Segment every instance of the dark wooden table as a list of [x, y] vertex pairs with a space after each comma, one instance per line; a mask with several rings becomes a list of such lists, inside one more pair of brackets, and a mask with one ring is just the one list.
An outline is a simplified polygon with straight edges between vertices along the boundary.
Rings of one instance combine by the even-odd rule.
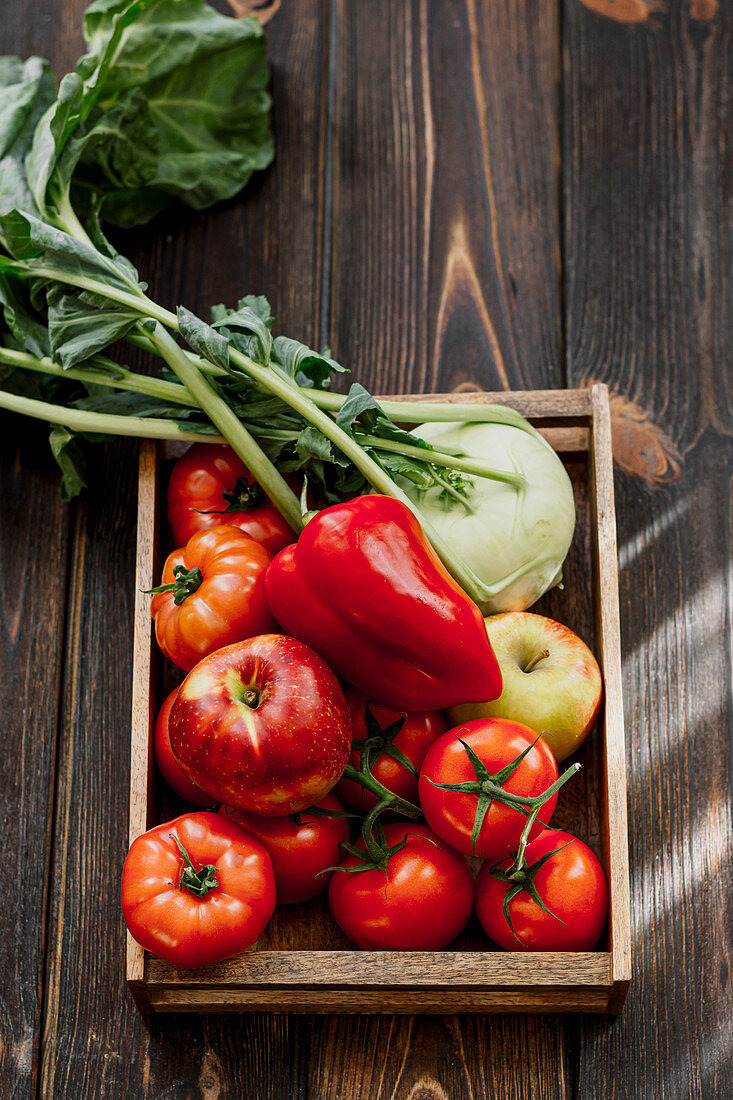
[[[607, 381], [613, 392], [631, 839], [634, 981], [621, 1019], [524, 1017], [409, 1018], [241, 1016], [140, 1019], [123, 983], [124, 937], [117, 890], [126, 846], [136, 444], [115, 442], [100, 450], [83, 500], [62, 506], [43, 433], [3, 420], [0, 549], [1, 774], [3, 903], [0, 1096], [240, 1098], [255, 1100], [467, 1100], [475, 1098], [721, 1098], [733, 1096], [730, 965], [731, 555], [733, 252], [733, 4], [716, 0], [278, 0], [265, 12], [274, 74], [277, 161], [239, 200], [183, 224], [165, 223], [121, 240], [164, 304], [183, 302], [199, 312], [247, 291], [268, 294], [281, 331], [331, 348], [370, 389], [386, 391], [564, 387]], [[62, 73], [80, 54], [81, 0], [3, 0], [0, 53], [45, 54]]]

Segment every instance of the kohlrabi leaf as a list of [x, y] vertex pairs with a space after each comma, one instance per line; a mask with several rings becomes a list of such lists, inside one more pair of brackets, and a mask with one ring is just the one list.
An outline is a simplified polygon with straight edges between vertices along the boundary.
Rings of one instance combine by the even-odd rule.
[[67, 191], [71, 172], [79, 154], [73, 157], [66, 170], [57, 171], [60, 160], [73, 133], [84, 129], [100, 97], [127, 28], [139, 17], [144, 8], [154, 6], [157, 0], [125, 0], [110, 21], [108, 34], [97, 41], [97, 49], [82, 57], [76, 67], [76, 71], [68, 74], [62, 79], [56, 100], [39, 121], [26, 163], [28, 179], [37, 206], [42, 212]]
[[49, 440], [52, 453], [62, 473], [60, 492], [62, 500], [67, 501], [78, 495], [86, 486], [85, 476], [86, 472], [86, 460], [77, 440], [73, 433], [62, 427], [55, 427], [50, 431]]
[[68, 282], [80, 278], [113, 287], [128, 293], [139, 287], [144, 290], [144, 284], [136, 284], [129, 273], [135, 269], [127, 261], [122, 265], [100, 253], [95, 247], [29, 214], [13, 211], [0, 216], [0, 237], [9, 252], [20, 264], [0, 255], [0, 270], [5, 268], [25, 271], [28, 275]]
[[220, 305], [212, 308], [213, 327], [228, 339], [234, 347], [250, 358], [263, 365], [269, 365], [273, 344], [271, 329], [273, 320], [267, 299], [262, 296], [248, 296], [239, 300], [237, 310], [230, 310]]
[[[77, 136], [81, 143], [72, 194], [76, 206], [82, 204], [90, 187], [103, 198], [101, 217], [119, 226], [142, 224], [175, 198], [199, 210], [239, 192], [253, 171], [268, 166], [274, 154], [269, 121], [268, 68], [263, 31], [255, 19], [236, 19], [221, 14], [201, 0], [99, 0], [85, 14], [84, 31], [90, 52], [77, 65], [76, 75], [82, 80], [88, 101], [93, 89], [93, 103]], [[110, 43], [116, 34], [120, 39], [110, 51]], [[92, 141], [85, 138], [93, 130], [97, 133]]]
[[333, 373], [348, 373], [348, 369], [340, 365], [325, 352], [317, 353], [303, 344], [290, 338], [279, 336], [274, 341], [272, 352], [272, 362], [293, 378], [299, 386], [323, 389], [327, 388]]
[[315, 458], [330, 462], [332, 457], [333, 444], [322, 432], [313, 426], [309, 426], [299, 433], [296, 443], [296, 448], [299, 455], [309, 458]]
[[[350, 388], [348, 395], [337, 416], [337, 424], [346, 432], [353, 435], [354, 427], [357, 422], [363, 432], [382, 438], [430, 450], [430, 444], [417, 438], [409, 432], [393, 423], [373, 396], [360, 383], [354, 383]], [[427, 455], [425, 461], [430, 461]]]
[[58, 285], [53, 285], [48, 293], [48, 330], [53, 358], [66, 369], [89, 358], [124, 336], [140, 321], [139, 313], [88, 291], [69, 291]]
[[227, 336], [223, 335], [207, 324], [186, 308], [179, 306], [177, 310], [177, 316], [180, 334], [194, 351], [225, 369], [229, 367], [228, 347], [229, 343]]
[[39, 120], [55, 98], [55, 81], [49, 64], [40, 58], [32, 57], [24, 63], [13, 57], [0, 57], [0, 213], [5, 213], [17, 207], [36, 213], [36, 207], [28, 185], [24, 164]]
[[36, 311], [33, 306], [24, 283], [9, 272], [0, 272], [0, 308], [7, 328], [17, 342], [19, 347], [38, 357], [50, 356], [51, 352], [50, 340], [45, 318]]

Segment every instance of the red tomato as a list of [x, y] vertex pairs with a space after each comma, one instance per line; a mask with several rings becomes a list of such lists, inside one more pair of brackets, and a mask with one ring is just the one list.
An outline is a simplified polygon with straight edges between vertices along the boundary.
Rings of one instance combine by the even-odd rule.
[[[554, 917], [543, 911], [526, 890], [522, 890], [509, 901], [508, 908], [514, 935], [503, 912], [503, 901], [511, 886], [491, 876], [489, 863], [483, 864], [476, 882], [476, 911], [483, 928], [494, 942], [508, 950], [553, 951], [587, 951], [596, 945], [604, 928], [608, 905], [608, 891], [605, 876], [597, 857], [581, 840], [563, 831], [545, 830], [526, 847], [526, 866], [531, 875], [533, 865], [552, 852], [556, 852], [531, 876], [535, 890]], [[497, 865], [504, 870], [508, 869], [513, 861], [510, 857]]]
[[184, 547], [169, 554], [163, 570], [162, 585], [178, 583], [177, 591], [158, 592], [152, 598], [151, 613], [155, 621], [156, 638], [162, 651], [178, 667], [188, 671], [204, 657], [226, 645], [278, 629], [265, 598], [264, 577], [272, 557], [268, 550], [232, 526], [222, 525], [195, 534]]
[[214, 800], [186, 777], [174, 759], [170, 745], [170, 738], [168, 722], [171, 708], [178, 691], [177, 686], [167, 697], [160, 710], [154, 728], [154, 749], [157, 765], [168, 785], [181, 797], [196, 805], [210, 807]]
[[[123, 913], [131, 935], [143, 947], [178, 967], [199, 967], [228, 958], [246, 949], [260, 937], [275, 908], [275, 885], [270, 857], [260, 843], [238, 826], [214, 813], [194, 812], [155, 827], [134, 840], [123, 867], [121, 897]], [[183, 846], [196, 877], [187, 872], [188, 861], [174, 839]]]
[[[521, 812], [498, 801], [491, 802], [480, 829], [474, 851], [472, 847], [472, 832], [479, 804], [479, 794], [442, 790], [433, 784], [459, 784], [477, 780], [476, 771], [462, 742], [467, 743], [491, 775], [495, 775], [515, 760], [525, 749], [531, 749], [510, 777], [502, 785], [504, 791], [524, 797], [537, 797], [558, 779], [558, 771], [554, 756], [544, 741], [526, 726], [504, 719], [479, 719], [451, 729], [430, 748], [424, 760], [419, 783], [420, 804], [430, 828], [459, 851], [483, 858], [497, 858], [516, 850], [527, 817]], [[541, 810], [542, 822], [548, 824], [558, 798], [555, 792]], [[538, 819], [530, 832], [530, 839], [542, 830], [543, 824]]]
[[[219, 812], [245, 829], [257, 838], [271, 857], [275, 879], [278, 905], [304, 901], [315, 896], [327, 887], [330, 874], [318, 874], [325, 869], [339, 864], [341, 860], [340, 842], [348, 840], [349, 832], [347, 818], [314, 815], [306, 809], [300, 812], [301, 825], [296, 824], [291, 816], [265, 817], [222, 806]], [[339, 812], [343, 808], [334, 794], [328, 794], [320, 801], [318, 808]]]
[[170, 714], [171, 751], [186, 775], [223, 804], [267, 816], [280, 816], [300, 811], [318, 803], [334, 786], [345, 768], [351, 744], [351, 727], [348, 709], [338, 679], [319, 656], [296, 639], [281, 635], [263, 635], [223, 648], [205, 658], [190, 672], [179, 689]]
[[[332, 913], [342, 930], [358, 947], [368, 950], [439, 950], [455, 938], [467, 922], [473, 906], [474, 888], [472, 875], [464, 858], [441, 841], [427, 826], [403, 822], [383, 826], [387, 843], [390, 847], [407, 837], [406, 846], [388, 859], [386, 874], [380, 869], [351, 873], [336, 871], [332, 876], [329, 888], [329, 901]], [[359, 860], [349, 854], [342, 864], [343, 868], [355, 866]]]
[[[406, 721], [391, 743], [411, 762], [418, 774], [426, 753], [435, 740], [447, 730], [447, 723], [440, 711], [414, 712], [400, 712], [372, 702], [370, 706], [371, 713], [381, 730], [385, 730], [403, 716]], [[418, 781], [403, 763], [383, 751], [371, 768], [373, 776], [386, 788], [409, 802], [418, 803]], [[346, 689], [345, 696], [350, 710], [354, 740], [368, 737], [365, 711], [369, 698], [354, 687]], [[335, 791], [346, 804], [360, 810], [367, 810], [377, 804], [377, 797], [352, 780], [341, 779]], [[359, 771], [361, 750], [357, 748], [352, 751], [349, 763]]]
[[224, 524], [236, 526], [247, 535], [263, 545], [274, 555], [295, 540], [296, 536], [278, 510], [267, 498], [232, 448], [223, 444], [196, 443], [174, 465], [168, 487], [168, 518], [173, 540], [177, 546], [182, 546], [198, 531]]

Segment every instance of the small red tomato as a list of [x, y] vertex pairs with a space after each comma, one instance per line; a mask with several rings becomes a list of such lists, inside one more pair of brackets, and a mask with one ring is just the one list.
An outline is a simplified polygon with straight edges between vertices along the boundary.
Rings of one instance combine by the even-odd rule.
[[154, 749], [157, 765], [167, 783], [179, 796], [196, 805], [203, 806], [211, 806], [214, 800], [186, 777], [174, 759], [170, 746], [169, 721], [170, 710], [178, 691], [177, 686], [166, 698], [159, 712], [154, 729]]
[[223, 804], [267, 816], [280, 816], [299, 811], [318, 803], [336, 784], [347, 762], [351, 744], [351, 727], [348, 709], [338, 679], [319, 656], [295, 639], [281, 635], [262, 635], [224, 648], [203, 659], [185, 678], [172, 707], [169, 723], [172, 753], [186, 775]]
[[[400, 712], [368, 700], [367, 696], [352, 686], [344, 692], [351, 716], [354, 740], [364, 739], [372, 734], [367, 727], [367, 706], [370, 711], [374, 731], [385, 731], [402, 717], [405, 721], [398, 733], [377, 752], [377, 757], [371, 765], [372, 775], [386, 788], [409, 802], [416, 803], [418, 798], [418, 776], [424, 758], [429, 748], [447, 729], [447, 724], [441, 712], [436, 710], [421, 712]], [[378, 803], [377, 797], [352, 780], [341, 779], [335, 791], [346, 804], [360, 810], [368, 810]], [[358, 771], [360, 766], [361, 748], [352, 751], [349, 763]], [[403, 754], [414, 768], [414, 775], [397, 756]], [[393, 755], [392, 745], [396, 751]]]
[[[513, 886], [492, 876], [490, 863], [483, 864], [476, 882], [476, 912], [485, 931], [494, 942], [507, 950], [552, 951], [588, 951], [596, 945], [604, 928], [608, 905], [608, 891], [605, 876], [597, 857], [581, 840], [563, 831], [545, 830], [527, 846], [525, 856], [526, 865], [524, 882], [529, 881], [550, 914], [544, 911], [523, 887], [508, 903], [511, 928], [503, 911], [504, 898]], [[513, 863], [511, 858], [499, 862], [498, 869], [507, 870]]]
[[[539, 796], [558, 779], [558, 771], [554, 757], [545, 742], [526, 726], [504, 719], [479, 719], [448, 730], [429, 750], [424, 760], [419, 783], [420, 804], [430, 827], [457, 850], [483, 858], [497, 858], [516, 850], [527, 818], [521, 811], [497, 800], [500, 790], [527, 798]], [[536, 821], [530, 834], [530, 839], [549, 823], [557, 798], [555, 792], [541, 809], [542, 821]], [[435, 784], [455, 785], [468, 783], [485, 784], [485, 788], [474, 793], [442, 789]], [[500, 785], [497, 774], [513, 764], [527, 750], [527, 754]], [[474, 847], [472, 837], [476, 817], [486, 810]], [[465, 746], [469, 747], [478, 759], [476, 766]]]
[[223, 525], [194, 534], [186, 545], [170, 554], [164, 566], [161, 587], [170, 585], [172, 590], [155, 592], [151, 605], [158, 644], [166, 656], [181, 669], [188, 671], [204, 657], [226, 645], [278, 629], [265, 598], [264, 578], [271, 559], [269, 551], [233, 526]]
[[275, 884], [270, 858], [263, 846], [238, 826], [215, 813], [199, 812], [186, 814], [152, 829], [135, 839], [125, 860], [122, 877], [121, 900], [124, 917], [131, 935], [141, 946], [178, 967], [199, 967], [231, 957], [252, 945], [263, 932], [275, 908]]
[[174, 464], [168, 487], [168, 520], [174, 544], [182, 547], [194, 533], [222, 524], [233, 525], [264, 546], [274, 555], [297, 538], [276, 507], [271, 503], [237, 455], [229, 445], [196, 443]]
[[[329, 887], [329, 901], [332, 913], [342, 930], [359, 948], [367, 950], [440, 950], [457, 936], [467, 922], [473, 907], [474, 887], [472, 875], [464, 858], [444, 843], [426, 826], [408, 823], [395, 823], [384, 826], [387, 845], [392, 847], [406, 837], [406, 845], [388, 859], [386, 871], [375, 869], [351, 873], [344, 871], [334, 871]], [[345, 868], [356, 866], [359, 861], [350, 854], [340, 865]], [[357, 846], [364, 847], [362, 840]]]
[[[299, 815], [275, 817], [264, 817], [223, 806], [219, 812], [254, 835], [266, 849], [271, 857], [275, 879], [278, 904], [302, 902], [315, 896], [327, 887], [330, 874], [319, 874], [327, 868], [338, 865], [341, 859], [340, 842], [348, 840], [349, 830], [346, 818], [315, 815], [311, 808], [301, 811]], [[342, 806], [334, 794], [328, 794], [319, 803], [317, 809], [342, 813]], [[293, 820], [293, 816], [300, 818], [300, 825]]]

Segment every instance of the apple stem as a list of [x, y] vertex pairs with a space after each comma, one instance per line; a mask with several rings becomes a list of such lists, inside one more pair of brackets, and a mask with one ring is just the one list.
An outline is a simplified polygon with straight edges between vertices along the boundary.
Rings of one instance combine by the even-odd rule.
[[531, 673], [540, 662], [550, 656], [549, 650], [546, 649], [535, 654], [523, 670], [524, 673]]

